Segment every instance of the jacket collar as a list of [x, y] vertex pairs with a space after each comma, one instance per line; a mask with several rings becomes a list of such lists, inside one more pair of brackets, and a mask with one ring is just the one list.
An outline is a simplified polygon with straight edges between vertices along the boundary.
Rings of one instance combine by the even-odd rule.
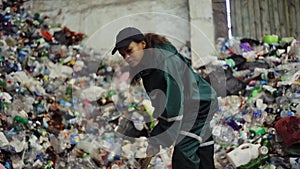
[[147, 49], [144, 50], [144, 55], [141, 60], [141, 61], [136, 67], [132, 68], [132, 73], [139, 74], [141, 75], [141, 77], [145, 76], [151, 73], [156, 69], [159, 69], [161, 65], [162, 62], [164, 62], [164, 60], [172, 56], [177, 53], [176, 48], [172, 46], [174, 45], [168, 44], [164, 44], [166, 45], [160, 45], [153, 48]]

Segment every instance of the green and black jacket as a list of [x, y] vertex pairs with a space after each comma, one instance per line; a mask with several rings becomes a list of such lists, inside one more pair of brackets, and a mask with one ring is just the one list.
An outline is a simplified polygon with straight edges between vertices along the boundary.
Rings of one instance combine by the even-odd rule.
[[[136, 74], [141, 77], [145, 89], [152, 103], [152, 105], [155, 109], [153, 115], [153, 117], [158, 119], [158, 123], [151, 132], [149, 139], [151, 144], [156, 144], [161, 145], [164, 147], [168, 147], [177, 141], [176, 140], [181, 131], [187, 132], [192, 131], [195, 126], [193, 126], [194, 122], [199, 118], [207, 115], [211, 109], [209, 108], [207, 104], [205, 109], [200, 107], [204, 105], [199, 104], [203, 102], [209, 103], [213, 100], [216, 101], [216, 94], [209, 84], [196, 73], [192, 69], [190, 61], [181, 55], [171, 43], [167, 44], [161, 45], [151, 49], [144, 49], [145, 53], [139, 65], [135, 69]], [[216, 108], [215, 106], [213, 112]]]

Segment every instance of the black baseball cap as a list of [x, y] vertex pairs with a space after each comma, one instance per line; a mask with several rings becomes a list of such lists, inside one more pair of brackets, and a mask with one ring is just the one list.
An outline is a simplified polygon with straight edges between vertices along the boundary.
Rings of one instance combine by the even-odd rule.
[[140, 41], [144, 39], [144, 35], [141, 32], [141, 31], [136, 28], [132, 27], [126, 27], [119, 32], [116, 37], [116, 43], [114, 49], [112, 51], [112, 55], [116, 54], [115, 53], [119, 48], [126, 47], [133, 41]]

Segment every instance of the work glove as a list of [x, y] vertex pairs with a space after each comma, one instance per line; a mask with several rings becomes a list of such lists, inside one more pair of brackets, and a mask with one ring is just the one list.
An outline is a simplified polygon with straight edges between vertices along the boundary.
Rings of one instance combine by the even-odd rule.
[[158, 152], [159, 154], [160, 149], [160, 145], [159, 145], [148, 143], [148, 145], [146, 151], [147, 157], [152, 157], [156, 155]]

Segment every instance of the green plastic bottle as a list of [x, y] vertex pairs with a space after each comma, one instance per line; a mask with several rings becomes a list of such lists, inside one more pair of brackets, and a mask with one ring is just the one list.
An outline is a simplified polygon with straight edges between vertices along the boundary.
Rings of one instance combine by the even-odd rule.
[[54, 161], [49, 161], [41, 168], [46, 169], [51, 169], [54, 163], [52, 162]]
[[250, 129], [250, 133], [254, 136], [260, 136], [265, 134], [266, 132], [264, 127], [262, 126], [256, 126], [258, 127], [254, 127]]
[[251, 99], [257, 95], [261, 92], [262, 92], [263, 88], [262, 90], [262, 87], [258, 86], [260, 87], [255, 87], [251, 92], [247, 98], [246, 102], [247, 102]]
[[251, 160], [248, 164], [243, 165], [237, 168], [240, 169], [257, 169], [261, 166], [265, 164], [264, 163], [270, 158], [268, 157], [270, 156], [267, 155], [263, 156], [263, 157]]
[[71, 95], [72, 95], [72, 86], [70, 84], [66, 89], [66, 94]]
[[28, 120], [27, 119], [20, 116], [15, 116], [14, 119], [14, 121], [19, 122], [26, 125], [27, 123], [28, 125]]
[[113, 97], [112, 96], [117, 94], [118, 93], [114, 90], [113, 90], [109, 91], [109, 92], [107, 96], [109, 98]]
[[265, 35], [263, 38], [263, 42], [268, 44], [271, 45], [272, 45], [279, 42], [279, 37], [276, 35]]

